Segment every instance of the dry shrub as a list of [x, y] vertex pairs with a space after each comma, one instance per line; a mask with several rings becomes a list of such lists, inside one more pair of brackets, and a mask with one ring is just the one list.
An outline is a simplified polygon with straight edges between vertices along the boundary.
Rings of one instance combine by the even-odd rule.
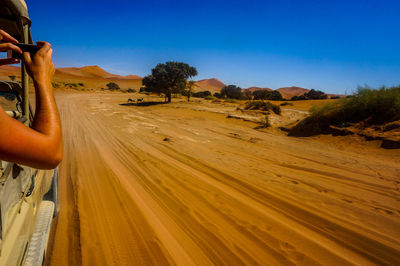
[[246, 103], [245, 109], [248, 110], [258, 110], [267, 111], [271, 110], [275, 113], [279, 115], [281, 114], [281, 111], [280, 106], [273, 104], [269, 102], [259, 101], [250, 101]]

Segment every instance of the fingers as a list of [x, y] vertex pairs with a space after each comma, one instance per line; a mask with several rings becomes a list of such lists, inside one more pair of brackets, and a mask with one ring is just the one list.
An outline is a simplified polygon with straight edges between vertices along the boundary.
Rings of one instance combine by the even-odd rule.
[[48, 53], [51, 49], [51, 45], [48, 42], [40, 41], [36, 43], [40, 48], [41, 46], [41, 48], [38, 52], [38, 54], [43, 54], [43, 55]]
[[24, 52], [23, 55], [24, 62], [29, 65], [33, 62], [32, 61], [31, 56], [29, 52]]
[[51, 44], [47, 42], [41, 41], [37, 42], [36, 41], [36, 45], [42, 48], [40, 50], [44, 49], [42, 50], [46, 52], [51, 48]]
[[15, 45], [11, 43], [1, 43], [0, 46], [0, 51], [5, 51], [10, 50], [15, 51], [21, 54], [22, 54], [22, 50], [18, 47]]
[[18, 43], [18, 41], [10, 35], [4, 31], [0, 29], [0, 41], [12, 42], [13, 43]]
[[11, 58], [3, 58], [5, 59], [0, 59], [0, 65], [2, 65], [15, 64], [21, 62], [17, 59]]
[[39, 41], [35, 43], [40, 47], [41, 47], [47, 44], [51, 46], [50, 43], [43, 41]]

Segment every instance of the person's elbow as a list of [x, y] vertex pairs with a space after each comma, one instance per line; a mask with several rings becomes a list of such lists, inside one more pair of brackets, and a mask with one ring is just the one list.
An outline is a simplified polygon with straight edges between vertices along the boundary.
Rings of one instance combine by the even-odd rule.
[[63, 158], [63, 148], [61, 142], [56, 149], [51, 161], [51, 169], [56, 168], [61, 162]]
[[54, 147], [48, 152], [46, 160], [44, 161], [40, 168], [45, 169], [53, 169], [57, 167], [59, 165], [63, 158], [63, 151], [62, 144], [60, 143]]

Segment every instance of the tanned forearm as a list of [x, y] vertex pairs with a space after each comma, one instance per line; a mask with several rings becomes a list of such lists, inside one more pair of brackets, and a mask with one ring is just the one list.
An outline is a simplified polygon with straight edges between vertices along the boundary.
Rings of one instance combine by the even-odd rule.
[[52, 147], [54, 152], [53, 156], [56, 160], [62, 157], [62, 135], [60, 123], [60, 119], [58, 111], [54, 97], [53, 88], [50, 82], [42, 81], [34, 82], [36, 94], [36, 106], [34, 118], [32, 124], [32, 128], [46, 136], [48, 139], [48, 145]]

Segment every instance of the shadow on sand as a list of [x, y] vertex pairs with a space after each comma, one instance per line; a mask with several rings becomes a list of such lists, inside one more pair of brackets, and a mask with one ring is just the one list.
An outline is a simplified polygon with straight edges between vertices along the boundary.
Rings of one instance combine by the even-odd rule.
[[157, 105], [167, 104], [169, 102], [144, 102], [136, 103], [132, 103], [128, 102], [130, 103], [122, 103], [119, 105], [124, 106], [134, 106], [143, 107]]

